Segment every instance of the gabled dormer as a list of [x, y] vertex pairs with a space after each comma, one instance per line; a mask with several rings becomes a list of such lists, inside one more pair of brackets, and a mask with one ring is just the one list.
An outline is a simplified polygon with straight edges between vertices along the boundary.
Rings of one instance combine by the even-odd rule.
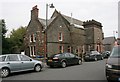
[[55, 17], [60, 13], [55, 9], [54, 13], [52, 14], [51, 19]]

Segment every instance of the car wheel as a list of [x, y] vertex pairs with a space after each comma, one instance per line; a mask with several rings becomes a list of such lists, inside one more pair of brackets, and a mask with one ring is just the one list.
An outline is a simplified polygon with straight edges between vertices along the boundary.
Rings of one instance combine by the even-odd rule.
[[36, 65], [34, 68], [34, 69], [36, 72], [40, 72], [42, 68], [41, 69], [41, 65]]
[[10, 74], [10, 70], [8, 68], [5, 68], [1, 69], [1, 70], [0, 74], [1, 72], [1, 77], [3, 77], [3, 78], [8, 76]]
[[103, 58], [102, 56], [101, 60], [105, 59]]
[[95, 58], [95, 62], [96, 61], [99, 59]]
[[64, 68], [66, 67], [66, 62], [63, 61], [61, 66]]
[[80, 66], [82, 64], [82, 60], [79, 60], [78, 63]]
[[[112, 80], [110, 78], [106, 77], [106, 78], [108, 82], [112, 82]], [[114, 82], [114, 81], [113, 80], [113, 82]]]
[[51, 65], [50, 64], [50, 68], [53, 68], [55, 66]]

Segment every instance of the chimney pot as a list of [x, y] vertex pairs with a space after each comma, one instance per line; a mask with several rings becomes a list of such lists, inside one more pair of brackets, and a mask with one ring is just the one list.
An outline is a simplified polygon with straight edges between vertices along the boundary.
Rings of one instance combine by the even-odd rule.
[[31, 19], [38, 19], [39, 8], [38, 10], [37, 5], [36, 5], [32, 8], [31, 13]]

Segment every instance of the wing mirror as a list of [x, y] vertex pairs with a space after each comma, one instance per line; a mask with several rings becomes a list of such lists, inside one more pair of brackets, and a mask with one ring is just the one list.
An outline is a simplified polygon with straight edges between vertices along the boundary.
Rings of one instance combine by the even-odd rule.
[[32, 61], [32, 59], [29, 60]]

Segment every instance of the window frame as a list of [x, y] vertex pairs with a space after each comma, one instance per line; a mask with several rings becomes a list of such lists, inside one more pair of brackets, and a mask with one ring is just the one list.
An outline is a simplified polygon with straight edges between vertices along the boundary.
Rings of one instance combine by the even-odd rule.
[[58, 36], [58, 40], [61, 41], [63, 41], [63, 33], [61, 32], [59, 32]]
[[[24, 55], [19, 55], [21, 61], [30, 61], [31, 58], [30, 58]], [[26, 58], [27, 58], [27, 60], [21, 59], [23, 58], [27, 57]], [[24, 57], [21, 57], [22, 56]]]
[[36, 34], [33, 34], [33, 42], [36, 42]]
[[[4, 62], [6, 60], [6, 56], [2, 56], [0, 58], [1, 58], [0, 62]], [[4, 59], [2, 58], [4, 57]]]
[[[18, 56], [19, 55], [12, 55], [8, 55], [6, 59], [6, 60], [7, 61], [20, 61], [19, 57]], [[14, 56], [13, 57], [17, 56], [17, 58], [19, 59], [15, 60], [10, 60], [10, 57], [10, 56]], [[9, 57], [9, 60], [7, 60], [8, 59]], [[16, 59], [16, 58], [15, 57], [15, 59]]]
[[59, 53], [63, 53], [64, 51], [64, 46], [61, 46], [60, 44], [59, 49]]

